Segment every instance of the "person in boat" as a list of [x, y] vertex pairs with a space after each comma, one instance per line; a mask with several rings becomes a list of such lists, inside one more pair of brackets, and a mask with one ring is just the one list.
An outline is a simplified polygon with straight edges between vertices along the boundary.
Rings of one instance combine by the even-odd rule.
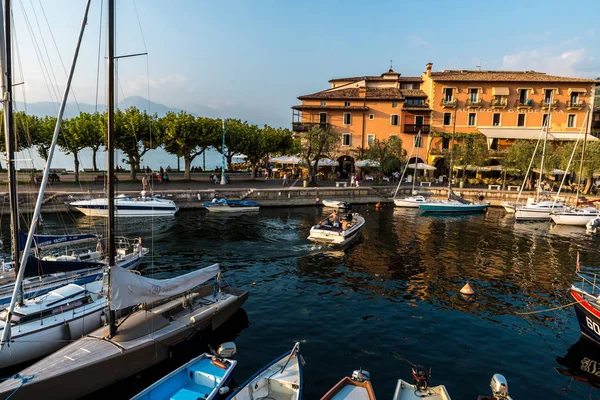
[[342, 230], [345, 231], [350, 227], [350, 223], [346, 218], [342, 223]]
[[329, 218], [333, 227], [336, 228], [340, 228], [340, 219], [338, 214], [337, 211], [334, 211], [330, 216]]

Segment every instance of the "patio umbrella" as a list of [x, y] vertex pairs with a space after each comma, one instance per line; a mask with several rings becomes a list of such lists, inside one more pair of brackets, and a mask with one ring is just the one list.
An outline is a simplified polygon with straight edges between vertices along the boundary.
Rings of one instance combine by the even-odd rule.
[[[329, 159], [325, 158], [327, 159], [321, 159], [318, 161], [318, 165], [319, 167], [332, 166], [339, 166], [339, 162], [334, 160]], [[314, 165], [314, 161], [313, 162], [312, 160], [311, 165]]]
[[277, 157], [270, 158], [270, 162], [278, 163], [283, 164], [298, 164], [302, 161], [300, 157], [294, 156], [281, 156]]
[[[546, 174], [555, 175], [565, 175], [566, 173], [567, 172], [559, 169], [554, 169], [551, 171], [545, 171]], [[534, 169], [534, 172], [539, 173], [539, 169]]]
[[370, 160], [366, 159], [368, 160], [361, 160], [355, 163], [355, 166], [360, 167], [379, 167], [380, 165], [380, 163], [378, 161], [374, 160]]
[[416, 163], [410, 163], [409, 165], [408, 163], [408, 168], [422, 170], [436, 170], [437, 168], [433, 166], [424, 163], [420, 163], [414, 164]]

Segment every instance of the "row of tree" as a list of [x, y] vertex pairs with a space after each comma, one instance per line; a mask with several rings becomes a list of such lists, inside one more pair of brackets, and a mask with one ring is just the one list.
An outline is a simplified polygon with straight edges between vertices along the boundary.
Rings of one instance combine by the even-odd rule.
[[[163, 118], [132, 107], [125, 110], [117, 110], [115, 114], [115, 145], [127, 158], [131, 173], [131, 179], [136, 179], [136, 171], [139, 171], [142, 158], [149, 150], [162, 147], [169, 153], [184, 159], [185, 170], [183, 179], [190, 179], [191, 165], [194, 159], [210, 148], [215, 149], [225, 155], [230, 170], [234, 154], [246, 154], [254, 174], [257, 165], [269, 155], [287, 154], [293, 151], [295, 143], [290, 129], [274, 128], [266, 125], [262, 127], [235, 119], [224, 120], [195, 116], [186, 112], [168, 113]], [[97, 154], [101, 147], [105, 147], [107, 120], [106, 113], [82, 113], [77, 116], [63, 120], [61, 124], [58, 144], [62, 151], [73, 156], [76, 182], [79, 180], [80, 152], [88, 147], [92, 150], [92, 170], [97, 171]], [[39, 117], [19, 112], [14, 116], [18, 150], [35, 148], [43, 159], [47, 160], [56, 121], [55, 117]], [[226, 132], [224, 148], [222, 140], [223, 128]], [[0, 141], [0, 150], [4, 152], [4, 141]]]

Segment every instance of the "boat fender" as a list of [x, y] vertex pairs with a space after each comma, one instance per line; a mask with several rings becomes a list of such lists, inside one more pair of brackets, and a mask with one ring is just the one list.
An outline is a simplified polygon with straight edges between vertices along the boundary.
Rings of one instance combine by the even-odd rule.
[[228, 368], [226, 364], [221, 360], [217, 358], [213, 358], [212, 360], [212, 364], [217, 367], [222, 369], [226, 369]]
[[230, 390], [231, 389], [227, 386], [224, 386], [219, 389], [219, 393], [220, 395], [224, 395], [228, 393]]

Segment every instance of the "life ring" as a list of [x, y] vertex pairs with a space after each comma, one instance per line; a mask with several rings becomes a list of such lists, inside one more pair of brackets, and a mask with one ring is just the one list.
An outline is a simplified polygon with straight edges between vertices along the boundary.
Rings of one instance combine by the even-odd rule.
[[227, 369], [228, 368], [226, 364], [221, 360], [217, 358], [213, 358], [212, 361], [213, 365], [214, 365], [219, 368], [223, 369]]

